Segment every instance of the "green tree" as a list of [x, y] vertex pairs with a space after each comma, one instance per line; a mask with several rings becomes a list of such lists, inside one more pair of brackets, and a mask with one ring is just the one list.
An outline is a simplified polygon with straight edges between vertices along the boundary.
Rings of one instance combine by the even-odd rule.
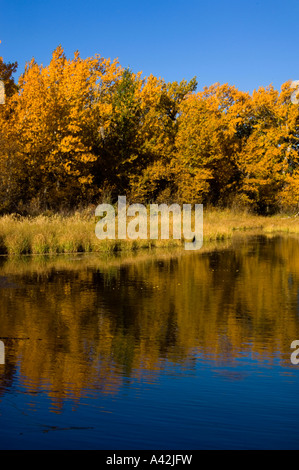
[[6, 63], [4, 62], [2, 57], [0, 57], [0, 81], [1, 79], [4, 83], [5, 87], [5, 92], [6, 98], [8, 98], [12, 96], [18, 89], [17, 85], [15, 83], [13, 75], [17, 71], [18, 63], [16, 62], [10, 63]]

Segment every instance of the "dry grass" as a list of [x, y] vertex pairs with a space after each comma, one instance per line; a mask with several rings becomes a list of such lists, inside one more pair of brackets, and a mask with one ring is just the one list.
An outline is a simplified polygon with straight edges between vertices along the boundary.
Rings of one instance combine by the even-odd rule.
[[[158, 247], [165, 248], [182, 246], [183, 240], [117, 240], [98, 240], [95, 235], [96, 220], [94, 216], [83, 212], [68, 216], [54, 215], [49, 217], [44, 216], [21, 218], [13, 215], [0, 217], [0, 253], [12, 255], [33, 254], [56, 254], [60, 253], [107, 252], [107, 253], [133, 251]], [[234, 234], [256, 230], [269, 234], [277, 232], [292, 233], [299, 233], [299, 218], [279, 215], [270, 217], [262, 217], [243, 212], [235, 212], [230, 210], [204, 209], [204, 242], [230, 239]]]

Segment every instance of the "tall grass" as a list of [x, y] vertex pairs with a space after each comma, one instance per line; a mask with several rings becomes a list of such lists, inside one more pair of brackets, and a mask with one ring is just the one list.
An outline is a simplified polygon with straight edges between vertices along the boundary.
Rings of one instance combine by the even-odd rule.
[[[92, 215], [78, 212], [73, 215], [65, 216], [57, 214], [52, 216], [22, 217], [11, 215], [7, 215], [0, 218], [0, 254], [16, 255], [31, 254], [47, 254], [93, 252], [118, 252], [133, 251], [158, 247], [164, 248], [182, 246], [184, 240], [128, 240], [98, 240], [95, 234], [96, 218]], [[236, 233], [258, 230], [265, 233], [283, 232], [288, 233], [299, 233], [299, 218], [283, 216], [262, 217], [242, 212], [235, 212], [230, 210], [204, 209], [204, 242], [229, 239]]]

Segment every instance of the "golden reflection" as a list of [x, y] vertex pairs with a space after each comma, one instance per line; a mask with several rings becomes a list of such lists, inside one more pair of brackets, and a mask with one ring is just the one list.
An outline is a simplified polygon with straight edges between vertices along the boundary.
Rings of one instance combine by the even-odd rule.
[[257, 244], [256, 239], [237, 238], [222, 245], [220, 251], [204, 249], [196, 253], [177, 252], [161, 253], [154, 252], [130, 258], [106, 258], [95, 256], [59, 257], [48, 260], [44, 258], [1, 259], [0, 289], [1, 301], [0, 319], [1, 323], [0, 337], [5, 339], [7, 363], [0, 370], [0, 382], [4, 387], [13, 381], [17, 367], [20, 380], [30, 395], [45, 389], [55, 405], [53, 409], [59, 411], [65, 398], [71, 397], [75, 400], [92, 391], [116, 395], [125, 379], [142, 380], [145, 373], [149, 383], [154, 382], [157, 374], [168, 363], [192, 366], [192, 358], [211, 361], [232, 379], [239, 379], [239, 373], [227, 369], [243, 356], [270, 363], [278, 357], [282, 365], [290, 366], [290, 343], [299, 337], [298, 319], [299, 245], [297, 238], [268, 237], [263, 236]]

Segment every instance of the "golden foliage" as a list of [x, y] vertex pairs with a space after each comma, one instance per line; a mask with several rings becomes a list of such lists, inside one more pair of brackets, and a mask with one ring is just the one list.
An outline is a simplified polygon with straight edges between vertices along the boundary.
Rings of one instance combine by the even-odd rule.
[[67, 59], [61, 46], [54, 51], [49, 66], [38, 65], [33, 58], [27, 66], [16, 87], [11, 77], [17, 64], [4, 64], [0, 57], [0, 79], [2, 74], [8, 91], [6, 103], [0, 107], [0, 211], [5, 212], [24, 212], [25, 208], [34, 201], [41, 211], [97, 203], [108, 194], [112, 201], [121, 193], [144, 203], [153, 201], [196, 202], [222, 206], [237, 205], [246, 206], [264, 214], [274, 212], [282, 208], [297, 210], [299, 205], [298, 188], [299, 107], [291, 102], [292, 91], [290, 82], [285, 83], [279, 92], [272, 87], [260, 88], [251, 95], [227, 84], [221, 85], [217, 83], [196, 93], [196, 80], [166, 83], [163, 79], [152, 75], [143, 78], [141, 72], [135, 73], [120, 66], [117, 60], [112, 61], [97, 55], [83, 60], [77, 50], [72, 59]]

